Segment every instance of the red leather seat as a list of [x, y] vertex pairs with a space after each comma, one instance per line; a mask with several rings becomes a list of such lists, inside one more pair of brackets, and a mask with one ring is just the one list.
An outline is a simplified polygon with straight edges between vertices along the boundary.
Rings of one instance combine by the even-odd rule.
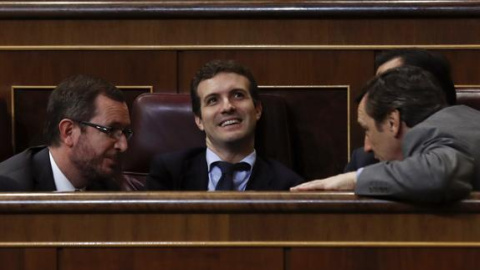
[[469, 106], [475, 109], [480, 110], [480, 89], [476, 88], [473, 88], [464, 87], [457, 89], [457, 104], [460, 104]]

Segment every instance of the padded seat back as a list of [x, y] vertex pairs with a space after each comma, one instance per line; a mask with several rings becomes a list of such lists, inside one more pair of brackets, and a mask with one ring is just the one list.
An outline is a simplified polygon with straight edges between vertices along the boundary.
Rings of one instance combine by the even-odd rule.
[[476, 88], [461, 87], [463, 88], [457, 88], [457, 104], [466, 105], [478, 110], [480, 110], [480, 89]]

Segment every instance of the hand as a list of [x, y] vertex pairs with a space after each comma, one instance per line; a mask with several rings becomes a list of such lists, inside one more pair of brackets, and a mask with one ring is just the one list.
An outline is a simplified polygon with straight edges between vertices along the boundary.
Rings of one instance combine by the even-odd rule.
[[341, 174], [335, 176], [324, 179], [314, 180], [299, 185], [294, 187], [290, 188], [290, 191], [304, 191], [327, 190], [354, 190], [356, 182], [356, 172], [351, 172], [347, 173]]

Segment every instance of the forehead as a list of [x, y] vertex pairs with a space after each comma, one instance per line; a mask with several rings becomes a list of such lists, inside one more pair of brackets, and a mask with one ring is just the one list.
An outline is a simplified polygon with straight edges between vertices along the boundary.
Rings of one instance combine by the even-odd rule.
[[400, 57], [396, 57], [392, 59], [379, 66], [377, 70], [376, 75], [382, 74], [388, 70], [402, 66], [404, 63], [403, 59]]
[[365, 106], [366, 104], [366, 100], [367, 96], [364, 96], [358, 106], [358, 110], [357, 112], [358, 118], [358, 122], [362, 125], [367, 125], [369, 121], [367, 120], [372, 119], [366, 112]]
[[91, 120], [92, 122], [97, 121], [94, 123], [108, 125], [114, 124], [127, 125], [131, 124], [130, 123], [129, 114], [127, 104], [113, 100], [103, 95], [99, 95], [95, 100], [96, 109], [95, 116]]
[[234, 89], [239, 89], [248, 90], [249, 86], [249, 81], [245, 76], [234, 73], [221, 72], [217, 74], [213, 77], [209, 79], [201, 81], [198, 86], [198, 95], [201, 97], [210, 94], [217, 93], [226, 92], [230, 91]]

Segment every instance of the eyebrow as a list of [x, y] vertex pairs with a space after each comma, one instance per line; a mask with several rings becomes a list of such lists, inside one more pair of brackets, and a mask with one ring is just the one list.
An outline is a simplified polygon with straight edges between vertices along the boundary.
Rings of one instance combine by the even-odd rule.
[[125, 125], [117, 121], [113, 121], [115, 122], [110, 122], [107, 124], [105, 125], [113, 128], [128, 128], [132, 125], [131, 124], [130, 122], [129, 124]]
[[218, 93], [213, 93], [209, 94], [202, 99], [205, 100], [213, 96], [218, 96]]

